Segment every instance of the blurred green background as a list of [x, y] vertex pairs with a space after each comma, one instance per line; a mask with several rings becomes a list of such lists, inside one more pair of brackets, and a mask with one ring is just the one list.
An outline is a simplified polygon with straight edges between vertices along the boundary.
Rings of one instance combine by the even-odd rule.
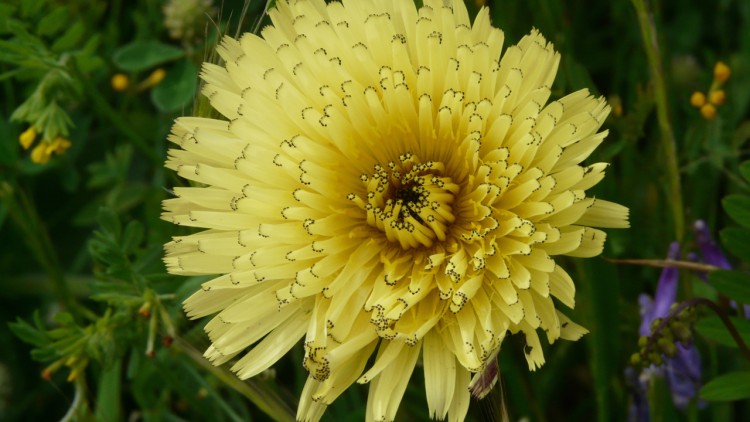
[[[248, 382], [239, 382], [224, 368], [212, 368], [199, 357], [208, 344], [200, 321], [187, 321], [179, 305], [204, 279], [167, 276], [161, 261], [162, 245], [183, 230], [158, 219], [169, 188], [187, 183], [163, 168], [167, 134], [175, 116], [205, 111], [205, 104], [195, 100], [199, 64], [208, 59], [219, 34], [252, 31], [262, 14], [265, 1], [101, 1], [7, 0], [0, 4], [0, 314], [5, 322], [26, 321], [0, 325], [0, 420], [45, 420], [267, 420], [292, 417], [305, 377], [300, 346], [270, 371]], [[508, 46], [536, 26], [563, 56], [552, 97], [584, 88], [608, 98], [614, 109], [605, 125], [610, 136], [587, 162], [612, 162], [607, 178], [591, 193], [630, 207], [631, 229], [610, 231], [604, 257], [663, 260], [669, 242], [680, 239], [684, 255], [697, 249], [691, 223], [704, 218], [714, 233], [733, 225], [720, 204], [725, 195], [750, 191], [738, 168], [748, 157], [750, 82], [750, 2], [739, 0], [666, 0], [649, 2], [640, 17], [632, 1], [535, 0], [466, 2], [473, 15], [484, 2], [490, 9], [494, 25], [505, 31]], [[570, 314], [591, 332], [577, 343], [560, 342], [545, 350], [547, 364], [529, 374], [518, 339], [507, 340], [500, 355], [504, 402], [514, 421], [525, 416], [533, 421], [626, 420], [633, 397], [624, 373], [633, 353], [638, 351], [639, 293], [652, 294], [661, 270], [652, 267], [617, 264], [598, 258], [563, 262], [577, 284], [577, 308]], [[675, 409], [664, 381], [656, 378], [648, 395], [653, 420], [747, 420], [750, 416], [748, 401], [711, 402], [702, 410], [694, 403], [684, 411]], [[719, 343], [709, 336], [695, 337], [702, 357], [704, 382], [733, 370], [749, 369], [738, 348]], [[718, 60], [728, 64], [732, 75], [722, 87], [727, 99], [710, 120], [689, 103], [692, 93], [711, 89]], [[366, 387], [354, 386], [330, 407], [323, 420], [364, 420]], [[398, 420], [428, 420], [421, 370], [417, 370], [400, 408]], [[694, 273], [682, 271], [678, 298], [707, 297], [728, 304]], [[498, 420], [502, 393], [496, 388], [487, 399], [472, 402], [469, 419]], [[643, 38], [644, 21], [658, 43], [655, 60], [649, 61]], [[36, 143], [26, 150], [19, 144], [19, 135], [40, 121]], [[71, 141], [70, 149], [34, 151], [46, 135], [50, 145], [59, 137]], [[664, 148], [665, 117], [674, 136], [674, 153]], [[729, 258], [738, 268], [747, 269], [740, 254]], [[658, 116], [661, 99], [665, 114]]]

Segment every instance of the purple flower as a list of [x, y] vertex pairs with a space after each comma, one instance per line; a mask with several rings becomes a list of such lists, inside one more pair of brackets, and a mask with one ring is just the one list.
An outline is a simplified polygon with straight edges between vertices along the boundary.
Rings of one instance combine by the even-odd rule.
[[704, 220], [696, 220], [694, 223], [694, 231], [697, 243], [703, 257], [703, 262], [727, 270], [732, 269], [731, 265], [719, 246], [715, 242], [707, 225]]
[[[670, 306], [676, 301], [676, 295], [679, 276], [679, 272], [677, 268], [671, 267], [667, 267], [662, 270], [653, 301], [648, 295], [643, 294], [639, 296], [639, 303], [641, 307], [641, 311], [642, 321], [640, 329], [640, 335], [645, 336], [649, 336], [651, 332], [650, 326], [652, 321], [657, 318], [663, 318], [668, 314]], [[680, 246], [678, 242], [672, 242], [669, 247], [666, 260], [675, 260], [679, 258]]]
[[625, 379], [627, 384], [631, 391], [633, 398], [631, 405], [630, 403], [628, 422], [650, 422], [649, 406], [647, 393], [649, 380], [649, 376], [644, 372], [639, 374], [633, 366], [625, 368]]
[[[720, 268], [726, 270], [731, 270], [732, 266], [724, 254], [721, 248], [716, 244], [706, 223], [702, 220], [696, 220], [694, 223], [694, 231], [697, 243], [703, 257], [703, 262]], [[750, 320], [750, 305], [744, 305], [743, 309], [745, 318]], [[735, 301], [731, 301], [731, 305], [735, 310], [737, 306]]]
[[[685, 346], [677, 343], [677, 352], [673, 358], [665, 357], [664, 373], [671, 391], [674, 404], [678, 409], [685, 409], [690, 401], [696, 397], [700, 384], [701, 373], [700, 362], [700, 357], [694, 345]], [[643, 294], [639, 297], [642, 319], [640, 334], [646, 336], [651, 335], [651, 324], [654, 319], [667, 317], [670, 307], [676, 300], [679, 272], [676, 268], [668, 267], [662, 271], [656, 291], [653, 299], [647, 295]], [[667, 260], [674, 260], [679, 258], [679, 245], [676, 241], [670, 245], [667, 255]], [[644, 370], [639, 379], [640, 382], [648, 383], [650, 376], [660, 372], [653, 366]], [[643, 413], [643, 409], [632, 409], [639, 414]], [[631, 412], [631, 419], [638, 416]], [[634, 401], [635, 406], [638, 401], [637, 396]]]

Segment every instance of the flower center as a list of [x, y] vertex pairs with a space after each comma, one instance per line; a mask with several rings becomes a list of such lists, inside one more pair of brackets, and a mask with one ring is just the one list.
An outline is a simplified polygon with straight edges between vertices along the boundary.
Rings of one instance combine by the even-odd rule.
[[384, 232], [389, 241], [398, 242], [405, 249], [422, 246], [431, 247], [435, 239], [445, 240], [448, 227], [455, 219], [453, 212], [452, 205], [460, 188], [451, 178], [443, 175], [444, 167], [443, 163], [428, 161], [423, 163], [411, 153], [400, 154], [399, 163], [389, 162], [386, 167], [376, 163], [372, 174], [362, 174], [360, 178], [367, 192], [366, 199], [350, 193], [348, 198], [353, 201], [361, 208], [366, 211], [368, 223]]

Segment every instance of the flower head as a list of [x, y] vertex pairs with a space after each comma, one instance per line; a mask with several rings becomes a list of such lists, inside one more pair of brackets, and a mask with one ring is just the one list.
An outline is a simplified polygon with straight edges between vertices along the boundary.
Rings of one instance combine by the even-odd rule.
[[[548, 341], [579, 338], [586, 331], [556, 309], [554, 300], [573, 308], [575, 288], [570, 276], [552, 259], [557, 255], [588, 257], [601, 253], [606, 233], [591, 227], [627, 227], [627, 208], [585, 194], [604, 177], [605, 163], [581, 165], [607, 134], [598, 131], [610, 107], [584, 90], [548, 103], [560, 56], [536, 30], [502, 53], [503, 33], [491, 26], [487, 8], [471, 23], [463, 2], [426, 1], [418, 10], [411, 1], [348, 1], [326, 4], [322, 1], [279, 1], [261, 38], [248, 33], [238, 40], [226, 38], [218, 49], [225, 65], [204, 64], [205, 95], [226, 120], [184, 117], [176, 121], [169, 139], [181, 147], [170, 151], [167, 166], [200, 186], [173, 189], [177, 198], [166, 200], [164, 218], [178, 224], [208, 229], [193, 235], [178, 237], [166, 246], [168, 271], [178, 274], [221, 274], [184, 302], [189, 316], [196, 318], [217, 314], [205, 327], [213, 344], [205, 353], [216, 365], [233, 360], [233, 370], [243, 379], [264, 371], [304, 337], [304, 366], [310, 373], [297, 411], [300, 419], [317, 420], [332, 401], [354, 382], [369, 383], [368, 420], [392, 420], [420, 354], [423, 365], [429, 411], [432, 417], [463, 419], [468, 408], [470, 374], [484, 369], [507, 333], [522, 333], [530, 370], [544, 364], [538, 329], [544, 330]], [[373, 352], [377, 355], [372, 366], [364, 370]]]

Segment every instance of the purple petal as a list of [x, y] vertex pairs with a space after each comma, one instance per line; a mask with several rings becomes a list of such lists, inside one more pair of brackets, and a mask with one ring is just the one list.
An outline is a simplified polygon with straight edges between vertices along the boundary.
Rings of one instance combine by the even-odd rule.
[[705, 263], [719, 267], [723, 269], [732, 269], [731, 265], [719, 246], [715, 242], [707, 225], [704, 220], [697, 220], [694, 224], [694, 230], [697, 242], [703, 256], [703, 260]]
[[[688, 406], [689, 402], [695, 398], [701, 385], [701, 376], [700, 357], [698, 351], [693, 345], [686, 347], [681, 344], [677, 344], [677, 353], [674, 358], [666, 359], [667, 369], [666, 374], [672, 395], [673, 401], [676, 407], [683, 410]], [[699, 405], [705, 405], [705, 403], [699, 403]]]
[[[643, 315], [642, 323], [639, 331], [641, 335], [648, 335], [651, 333], [650, 326], [652, 321], [657, 318], [661, 318], [667, 315], [670, 307], [676, 300], [677, 287], [679, 276], [679, 272], [677, 268], [671, 267], [663, 268], [658, 284], [650, 311]], [[678, 242], [672, 242], [669, 247], [666, 260], [675, 260], [679, 258], [680, 246]], [[643, 300], [639, 298], [639, 301]]]
[[632, 367], [627, 367], [625, 370], [625, 378], [632, 395], [632, 402], [629, 407], [629, 411], [628, 422], [649, 422], [650, 418], [649, 403], [647, 398], [648, 380], [638, 374], [636, 370]]

